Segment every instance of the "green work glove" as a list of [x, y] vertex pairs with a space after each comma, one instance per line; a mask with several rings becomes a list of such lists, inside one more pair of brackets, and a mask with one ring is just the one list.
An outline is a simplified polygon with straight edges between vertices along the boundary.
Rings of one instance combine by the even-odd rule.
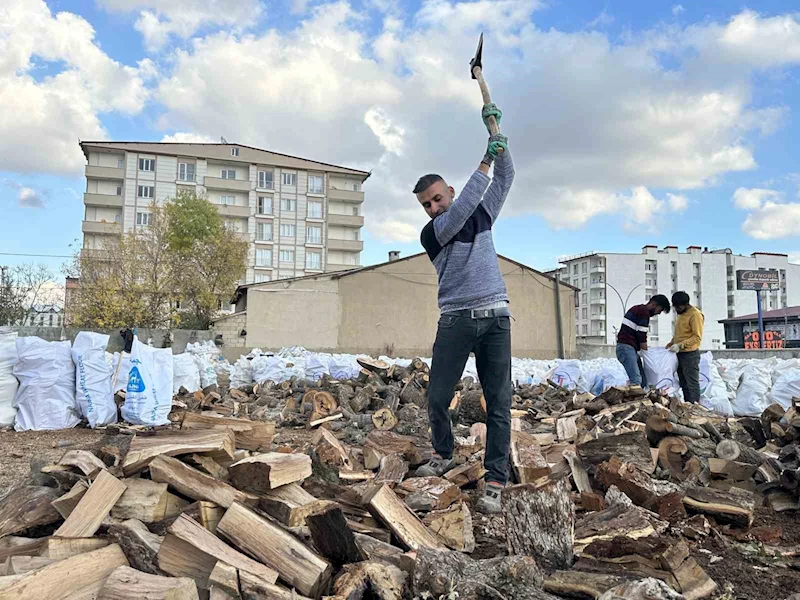
[[496, 134], [491, 136], [490, 135], [486, 153], [482, 161], [485, 165], [491, 165], [500, 150], [507, 151], [508, 149], [508, 138], [501, 134]]
[[499, 127], [502, 117], [502, 111], [493, 103], [488, 103], [483, 106], [482, 113], [482, 118], [485, 125], [490, 135], [492, 134], [489, 123], [489, 117], [494, 116], [498, 126]]

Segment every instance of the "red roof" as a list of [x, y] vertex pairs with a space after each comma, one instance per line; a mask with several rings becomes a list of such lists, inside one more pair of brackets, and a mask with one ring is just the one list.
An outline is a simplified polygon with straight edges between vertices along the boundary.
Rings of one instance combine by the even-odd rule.
[[[767, 311], [763, 311], [762, 316], [763, 320], [768, 320], [800, 318], [800, 306], [795, 306], [793, 307], [789, 307]], [[720, 320], [719, 323], [728, 323], [752, 321], [757, 321], [758, 317], [757, 313], [756, 313]]]

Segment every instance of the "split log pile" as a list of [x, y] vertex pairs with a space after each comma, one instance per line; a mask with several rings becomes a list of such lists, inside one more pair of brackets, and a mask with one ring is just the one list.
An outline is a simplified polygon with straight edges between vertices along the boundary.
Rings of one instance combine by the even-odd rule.
[[[176, 395], [168, 427], [151, 430], [120, 425], [108, 430], [131, 442], [94, 452], [72, 450], [39, 473], [50, 485], [26, 485], [11, 492], [0, 505], [0, 599], [116, 598], [244, 600], [299, 599], [505, 598], [526, 599], [629, 597], [626, 590], [657, 589], [663, 598], [710, 598], [720, 587], [693, 558], [689, 549], [704, 535], [742, 532], [752, 525], [756, 507], [765, 501], [777, 510], [797, 509], [800, 490], [800, 415], [771, 406], [760, 419], [727, 419], [635, 386], [613, 388], [598, 396], [573, 392], [553, 383], [517, 386], [513, 399], [510, 459], [511, 485], [502, 492], [502, 514], [488, 517], [472, 511], [483, 484], [486, 405], [479, 385], [469, 377], [458, 383], [450, 409], [456, 440], [456, 467], [442, 477], [415, 477], [415, 471], [431, 454], [426, 413], [427, 364], [417, 359], [406, 369], [370, 359], [359, 359], [364, 368], [358, 380], [290, 381]], [[483, 530], [500, 522], [505, 546], [482, 560], [469, 557], [480, 546]]]

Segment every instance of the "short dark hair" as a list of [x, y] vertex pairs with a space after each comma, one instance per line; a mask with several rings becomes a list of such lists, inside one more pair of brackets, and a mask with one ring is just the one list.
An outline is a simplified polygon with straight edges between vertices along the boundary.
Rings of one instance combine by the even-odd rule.
[[688, 294], [684, 291], [677, 291], [672, 296], [672, 306], [690, 305], [690, 298]]
[[436, 174], [428, 174], [421, 177], [416, 184], [413, 190], [413, 193], [416, 194], [423, 192], [435, 183], [440, 182], [438, 181], [444, 182], [444, 179], [440, 175]]
[[650, 302], [655, 304], [662, 309], [664, 313], [670, 313], [670, 303], [667, 297], [661, 294], [659, 294], [650, 298]]

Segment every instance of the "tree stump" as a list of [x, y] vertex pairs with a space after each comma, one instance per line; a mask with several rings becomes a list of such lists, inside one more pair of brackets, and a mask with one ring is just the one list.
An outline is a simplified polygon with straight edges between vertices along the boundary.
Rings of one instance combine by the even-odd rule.
[[512, 555], [532, 555], [540, 566], [550, 571], [570, 568], [573, 560], [573, 538], [575, 518], [575, 508], [569, 496], [569, 486], [566, 478], [555, 480], [543, 478], [541, 484], [523, 484], [507, 488], [502, 494], [502, 505], [506, 523], [508, 551]]

